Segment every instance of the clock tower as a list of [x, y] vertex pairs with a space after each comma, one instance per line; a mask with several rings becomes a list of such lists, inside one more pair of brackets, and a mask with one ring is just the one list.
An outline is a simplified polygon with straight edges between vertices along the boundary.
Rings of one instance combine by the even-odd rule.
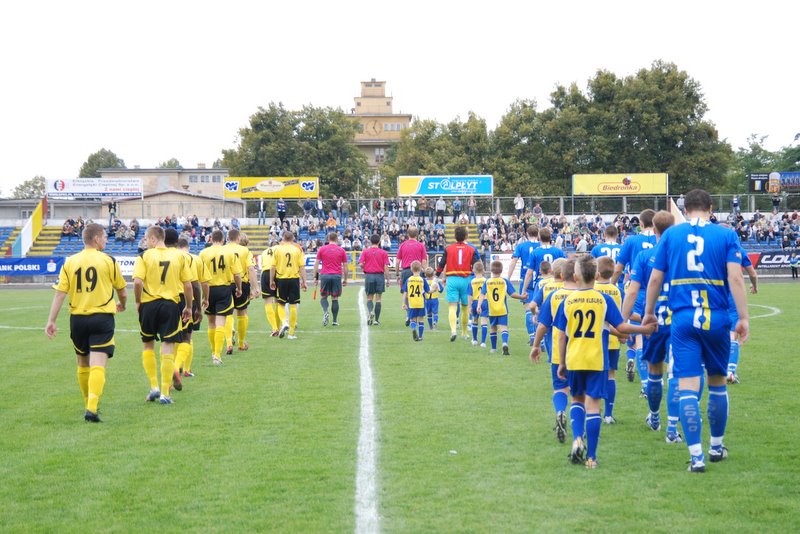
[[355, 104], [351, 115], [358, 119], [360, 130], [355, 137], [355, 145], [366, 155], [368, 164], [375, 171], [383, 162], [386, 156], [386, 152], [391, 145], [399, 141], [402, 130], [409, 127], [412, 115], [408, 114], [393, 114], [393, 97], [386, 96], [385, 81], [378, 81], [373, 77], [370, 81], [361, 82], [361, 95], [354, 98]]

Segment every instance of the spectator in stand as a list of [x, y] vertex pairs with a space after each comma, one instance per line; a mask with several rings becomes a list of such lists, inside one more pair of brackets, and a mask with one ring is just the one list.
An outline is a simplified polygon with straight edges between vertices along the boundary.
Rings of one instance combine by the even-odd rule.
[[470, 196], [469, 198], [467, 210], [468, 216], [468, 223], [477, 224], [477, 215], [476, 217], [477, 210], [477, 202], [474, 196]]
[[681, 194], [677, 200], [676, 203], [677, 208], [678, 208], [681, 213], [681, 214], [685, 215], [685, 199], [683, 194]]
[[740, 208], [738, 195], [734, 195], [731, 200], [731, 204], [732, 212], [737, 215], [739, 214]]
[[781, 195], [777, 193], [772, 196], [772, 213], [776, 216], [778, 212], [780, 207], [781, 199]]
[[507, 238], [503, 237], [501, 240], [500, 247], [500, 251], [503, 253], [507, 253], [512, 251], [513, 249], [512, 245], [509, 242]]
[[516, 217], [521, 217], [523, 213], [525, 206], [525, 202], [521, 194], [518, 192], [513, 201]]
[[340, 209], [342, 224], [345, 225], [348, 223], [349, 215], [351, 211], [351, 205], [348, 199], [344, 199], [340, 197], [341, 204]]
[[453, 222], [458, 224], [462, 209], [462, 202], [458, 196], [456, 196], [453, 201], [452, 205], [453, 213]]
[[588, 249], [588, 242], [586, 234], [582, 234], [576, 246], [576, 252], [579, 253], [586, 253]]
[[286, 203], [282, 197], [277, 200], [276, 207], [278, 217], [282, 224], [286, 216], [286, 211], [287, 207]]
[[417, 211], [419, 218], [419, 225], [424, 224], [428, 211], [427, 199], [425, 197], [421, 197], [417, 204]]
[[359, 252], [363, 250], [363, 246], [362, 242], [360, 238], [355, 238], [352, 243], [353, 249], [355, 251]]
[[441, 218], [443, 222], [446, 210], [446, 203], [441, 195], [435, 203], [436, 215], [437, 220]]
[[234, 217], [233, 217], [230, 222], [230, 225], [231, 227], [237, 229], [235, 230], [240, 230], [240, 224], [238, 218]]
[[139, 241], [137, 249], [137, 254], [139, 255], [143, 253], [147, 248], [147, 241], [145, 235], [143, 235]]
[[384, 232], [381, 237], [380, 246], [382, 249], [387, 251], [388, 252], [391, 248], [391, 239], [388, 234]]
[[406, 210], [406, 220], [408, 221], [413, 219], [415, 215], [416, 205], [417, 207], [417, 201], [412, 197], [408, 197], [405, 202]]
[[333, 213], [329, 211], [328, 217], [325, 223], [326, 229], [331, 230], [332, 230], [336, 229], [337, 225], [337, 221]]
[[536, 203], [532, 211], [533, 216], [538, 220], [542, 218], [544, 214], [542, 209], [539, 203]]
[[[140, 227], [140, 225], [137, 219], [135, 218], [130, 221], [129, 228], [136, 235], [138, 235]], [[196, 216], [195, 219], [196, 221]]]
[[349, 236], [345, 236], [342, 243], [342, 248], [346, 249], [344, 250], [348, 252], [349, 252], [353, 250], [352, 242]]

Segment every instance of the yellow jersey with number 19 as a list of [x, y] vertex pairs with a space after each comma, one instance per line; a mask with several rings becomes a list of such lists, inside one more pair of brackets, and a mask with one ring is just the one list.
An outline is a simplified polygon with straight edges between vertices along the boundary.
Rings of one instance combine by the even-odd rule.
[[116, 306], [113, 295], [113, 289], [119, 290], [127, 286], [118, 265], [113, 257], [101, 251], [94, 249], [86, 249], [66, 259], [54, 289], [68, 294], [69, 298], [70, 314], [75, 315], [89, 315], [97, 313], [116, 313]]

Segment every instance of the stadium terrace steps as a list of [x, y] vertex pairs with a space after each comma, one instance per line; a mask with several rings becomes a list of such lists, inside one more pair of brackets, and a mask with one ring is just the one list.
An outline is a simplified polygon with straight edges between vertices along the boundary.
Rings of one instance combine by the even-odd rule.
[[61, 234], [62, 228], [58, 226], [47, 226], [42, 228], [41, 232], [32, 245], [26, 256], [51, 256], [56, 248], [62, 240], [62, 236]]
[[10, 252], [10, 250], [21, 231], [21, 227], [0, 227], [0, 256]]
[[[467, 224], [466, 226], [468, 231], [467, 242], [477, 246], [480, 242], [480, 236], [476, 224]], [[454, 234], [455, 228], [460, 224], [450, 223], [445, 223], [445, 239], [448, 244], [455, 242]]]

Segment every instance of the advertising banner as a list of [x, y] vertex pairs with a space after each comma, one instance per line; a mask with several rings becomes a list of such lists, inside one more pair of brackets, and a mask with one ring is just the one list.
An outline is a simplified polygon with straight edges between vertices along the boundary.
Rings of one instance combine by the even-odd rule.
[[240, 199], [282, 198], [286, 199], [315, 198], [319, 197], [319, 177], [230, 177], [225, 180], [224, 187], [224, 197]]
[[589, 196], [614, 195], [618, 196], [637, 195], [667, 195], [668, 175], [664, 173], [635, 173], [633, 174], [573, 174], [573, 195], [585, 195]]
[[106, 198], [141, 197], [143, 193], [142, 178], [77, 178], [75, 179], [64, 179], [46, 180], [46, 196], [56, 198]]
[[459, 175], [457, 176], [398, 176], [398, 196], [493, 196], [493, 177], [489, 175]]
[[[500, 261], [503, 265], [503, 276], [506, 276], [512, 260], [512, 254], [508, 253], [492, 253], [490, 256], [490, 261]], [[509, 280], [516, 281], [521, 281], [521, 272], [522, 262], [518, 261], [512, 274]]]
[[772, 251], [752, 252], [748, 253], [748, 256], [756, 269], [790, 269], [790, 264], [791, 252], [787, 250], [770, 250]]
[[42, 275], [57, 276], [62, 268], [65, 258], [61, 257], [28, 257], [26, 258], [0, 258], [0, 276], [33, 276]]

